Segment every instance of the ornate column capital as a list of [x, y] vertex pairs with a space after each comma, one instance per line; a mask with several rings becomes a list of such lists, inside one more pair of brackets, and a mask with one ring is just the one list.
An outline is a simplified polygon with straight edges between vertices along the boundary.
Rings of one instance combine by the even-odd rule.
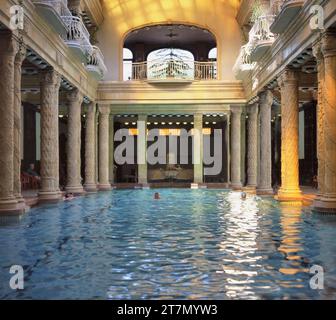
[[55, 69], [51, 68], [46, 68], [48, 69], [43, 70], [40, 75], [41, 75], [40, 79], [42, 87], [43, 86], [52, 86], [56, 88], [58, 87], [59, 89], [61, 82], [61, 77], [60, 73], [56, 72]]
[[72, 104], [82, 104], [84, 97], [84, 95], [77, 89], [75, 89], [73, 90], [67, 94], [67, 100]]
[[296, 70], [292, 68], [288, 67], [281, 73], [281, 74], [278, 78], [278, 83], [280, 87], [284, 87], [286, 85], [297, 85], [298, 81], [298, 74]]
[[248, 105], [246, 109], [248, 114], [252, 116], [255, 115], [259, 114], [258, 113], [259, 105], [257, 102], [249, 105]]
[[96, 112], [96, 103], [92, 101], [93, 102], [91, 102], [88, 104], [86, 114], [89, 115], [94, 115]]
[[318, 64], [319, 64], [324, 61], [322, 60], [324, 59], [322, 49], [322, 44], [321, 39], [319, 39], [313, 44], [312, 48], [312, 51], [313, 55], [316, 59]]
[[16, 55], [19, 49], [19, 44], [17, 41], [13, 36], [12, 32], [5, 31], [1, 31], [0, 34], [1, 41], [0, 44], [0, 56], [12, 56], [12, 57]]
[[321, 44], [321, 49], [324, 57], [332, 56], [336, 56], [336, 30], [334, 29], [329, 29], [322, 35]]
[[15, 65], [21, 66], [26, 57], [27, 53], [27, 49], [23, 46], [21, 46], [18, 51], [15, 58]]
[[242, 114], [242, 106], [240, 105], [232, 105], [231, 107], [230, 105], [231, 112], [232, 114], [237, 115]]
[[100, 114], [103, 115], [108, 115], [106, 116], [110, 115], [111, 109], [110, 111], [110, 106], [108, 105], [99, 105], [98, 108]]
[[271, 107], [273, 103], [274, 97], [272, 92], [270, 91], [272, 90], [264, 90], [266, 91], [262, 91], [259, 95], [259, 102], [260, 106], [264, 106], [266, 105]]

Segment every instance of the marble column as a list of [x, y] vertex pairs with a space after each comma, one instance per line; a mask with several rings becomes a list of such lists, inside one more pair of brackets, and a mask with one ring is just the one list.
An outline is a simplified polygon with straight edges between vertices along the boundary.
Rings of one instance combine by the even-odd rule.
[[281, 170], [282, 184], [277, 197], [278, 201], [283, 201], [292, 202], [301, 201], [302, 197], [299, 185], [299, 121], [298, 78], [297, 72], [291, 68], [287, 68], [281, 75], [278, 80], [280, 86], [281, 96], [281, 112], [282, 116], [281, 129]]
[[234, 189], [242, 189], [241, 172], [241, 126], [242, 106], [231, 106], [231, 187]]
[[96, 159], [95, 153], [96, 147], [95, 127], [96, 115], [96, 106], [94, 102], [91, 102], [88, 106], [86, 117], [85, 140], [85, 182], [84, 187], [86, 192], [93, 193], [97, 192], [97, 185], [95, 172], [96, 168], [95, 158]]
[[[142, 186], [146, 186], [148, 182], [147, 163], [147, 115], [145, 114], [139, 114], [138, 117], [138, 127], [139, 133], [137, 143], [137, 151], [138, 173], [138, 183], [144, 185]], [[139, 138], [142, 137], [144, 138]]]
[[99, 106], [99, 164], [99, 190], [104, 191], [111, 190], [111, 185], [109, 181], [109, 124], [110, 106]]
[[68, 193], [79, 194], [83, 194], [84, 190], [82, 185], [81, 170], [81, 111], [83, 100], [83, 94], [77, 89], [75, 89], [67, 95], [68, 103], [68, 117], [67, 144], [66, 148], [67, 152], [67, 181], [66, 190]]
[[14, 69], [14, 194], [20, 203], [25, 203], [21, 193], [21, 163], [22, 147], [21, 143], [22, 129], [21, 125], [22, 121], [21, 116], [22, 107], [21, 92], [22, 70], [22, 64], [26, 56], [26, 48], [21, 47], [15, 58]]
[[54, 70], [51, 68], [44, 71], [41, 75], [41, 189], [39, 193], [39, 202], [56, 202], [61, 199], [61, 195], [59, 187], [58, 156], [59, 152], [58, 147], [58, 106], [55, 105], [56, 99], [55, 95], [59, 95], [59, 89], [61, 81], [61, 77], [59, 73]]
[[230, 136], [231, 118], [231, 113], [227, 113], [226, 116], [226, 133], [225, 135], [227, 151], [227, 183], [228, 187], [229, 187], [231, 179], [231, 163], [230, 165], [231, 159], [231, 155], [230, 140]]
[[260, 120], [260, 174], [258, 186], [257, 193], [261, 195], [272, 195], [274, 194], [272, 186], [272, 144], [271, 121], [272, 113], [273, 95], [270, 90], [266, 90], [260, 94], [259, 98]]
[[203, 176], [204, 178], [203, 163], [203, 114], [199, 113], [194, 115], [194, 138], [193, 146], [194, 174], [194, 184], [202, 184], [204, 181]]
[[114, 182], [114, 115], [111, 114], [110, 116], [109, 135], [109, 177], [110, 184], [113, 184]]
[[19, 48], [17, 43], [10, 32], [0, 32], [1, 41], [0, 44], [0, 73], [2, 77], [0, 84], [0, 129], [0, 175], [1, 179], [0, 188], [0, 215], [15, 215], [24, 213], [24, 206], [18, 202], [14, 194], [14, 174], [13, 176], [14, 167], [14, 84], [15, 75], [14, 68], [15, 58]]
[[324, 65], [324, 59], [322, 51], [322, 44], [320, 40], [313, 45], [313, 54], [316, 58], [318, 75], [318, 79], [317, 116], [316, 114], [317, 122], [317, 147], [318, 169], [318, 199], [323, 195], [325, 188], [324, 189], [325, 181], [325, 151], [324, 124], [324, 116], [325, 112], [324, 101], [324, 80], [325, 76]]
[[324, 151], [324, 183], [322, 196], [314, 204], [315, 208], [319, 211], [336, 213], [336, 133], [336, 30], [328, 30], [322, 37], [322, 47], [321, 47], [324, 59], [324, 78], [322, 90], [323, 98], [323, 122], [324, 132], [323, 136], [325, 153]]
[[251, 190], [255, 192], [257, 185], [258, 151], [258, 103], [255, 103], [247, 107], [248, 119], [248, 128], [247, 155], [248, 159], [247, 176], [247, 186], [246, 188]]

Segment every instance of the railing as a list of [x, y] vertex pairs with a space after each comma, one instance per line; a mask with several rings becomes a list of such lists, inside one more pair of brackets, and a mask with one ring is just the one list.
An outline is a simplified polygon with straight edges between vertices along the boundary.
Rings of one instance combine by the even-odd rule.
[[101, 76], [104, 76], [107, 71], [107, 69], [104, 62], [104, 58], [99, 47], [95, 46], [93, 46], [93, 51], [89, 58], [87, 66], [89, 67], [91, 66], [96, 67], [100, 70], [101, 74]]
[[217, 63], [213, 61], [214, 62], [195, 62], [195, 79], [198, 80], [216, 80], [217, 78]]
[[189, 81], [198, 80], [213, 80], [217, 79], [217, 62], [202, 62], [168, 59], [170, 60], [156, 60], [148, 62], [141, 62], [132, 64], [132, 80], [153, 80], [151, 81], [160, 80], [185, 80]]
[[251, 61], [251, 47], [249, 44], [245, 44], [247, 45], [242, 46], [239, 54], [235, 64], [233, 68], [234, 73], [236, 76], [241, 72], [250, 71], [254, 69], [255, 65], [256, 64]]
[[93, 48], [90, 42], [90, 35], [83, 22], [81, 18], [80, 17], [72, 16], [64, 16], [63, 19], [67, 26], [67, 33], [64, 40], [68, 43], [75, 42], [79, 43], [86, 52], [88, 56], [92, 55], [93, 51]]
[[69, 9], [68, 8], [68, 0], [33, 0], [33, 3], [39, 3], [48, 5], [54, 9], [58, 14], [60, 17], [71, 16], [71, 13]]

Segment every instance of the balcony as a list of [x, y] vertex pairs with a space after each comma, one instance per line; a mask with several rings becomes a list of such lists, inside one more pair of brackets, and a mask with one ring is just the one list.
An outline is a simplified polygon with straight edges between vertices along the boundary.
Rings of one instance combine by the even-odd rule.
[[92, 75], [98, 80], [100, 80], [103, 78], [107, 71], [107, 69], [104, 63], [104, 59], [103, 55], [100, 50], [97, 46], [93, 46], [93, 51], [90, 57], [89, 58], [88, 63], [86, 67], [87, 71]]
[[300, 11], [303, 6], [305, 2], [304, 0], [274, 0], [271, 7], [275, 15], [275, 19], [270, 28], [272, 33], [277, 34], [281, 34], [285, 31], [289, 24], [293, 21]]
[[255, 65], [255, 63], [251, 61], [251, 47], [249, 44], [245, 44], [247, 45], [242, 46], [239, 54], [235, 64], [233, 68], [233, 71], [237, 79], [242, 80], [245, 76], [247, 74], [254, 69]]
[[74, 16], [66, 16], [62, 18], [65, 22], [67, 27], [67, 32], [64, 38], [65, 43], [67, 44], [80, 59], [83, 63], [87, 64], [89, 59], [92, 55], [94, 50], [90, 42], [90, 35], [83, 22], [81, 18]]
[[71, 13], [68, 8], [67, 4], [67, 0], [34, 0], [32, 1], [35, 5], [38, 13], [53, 27], [56, 32], [62, 36], [65, 36], [67, 32], [67, 26], [64, 21], [63, 17], [71, 16]]
[[200, 81], [217, 80], [217, 62], [207, 62], [183, 61], [170, 59], [168, 60], [156, 60], [148, 62], [132, 63], [132, 80], [138, 80], [156, 83], [170, 83], [168, 82], [177, 83], [190, 83], [194, 81]]
[[267, 50], [271, 47], [274, 42], [275, 38], [273, 33], [271, 32], [270, 27], [274, 19], [274, 15], [266, 15], [258, 18], [251, 30], [249, 36], [249, 43], [251, 46], [251, 61], [256, 62], [260, 60]]

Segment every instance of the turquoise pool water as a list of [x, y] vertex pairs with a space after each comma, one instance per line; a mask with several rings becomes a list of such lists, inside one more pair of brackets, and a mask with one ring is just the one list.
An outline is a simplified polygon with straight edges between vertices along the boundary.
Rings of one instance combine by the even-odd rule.
[[[23, 217], [19, 222], [4, 221], [0, 226], [0, 298], [5, 299], [210, 299], [336, 299], [336, 217], [316, 215], [297, 207], [281, 206], [272, 199], [260, 199], [252, 196], [242, 202], [239, 193], [219, 190], [190, 190], [168, 189], [164, 190], [129, 190], [108, 192], [76, 199], [70, 202], [36, 208]], [[9, 270], [12, 265], [23, 265], [25, 273], [25, 288], [22, 292], [9, 289]], [[308, 271], [312, 265], [321, 265], [324, 270], [324, 290], [311, 290], [309, 283], [312, 276]], [[161, 192], [161, 201], [153, 200], [154, 191]]]

